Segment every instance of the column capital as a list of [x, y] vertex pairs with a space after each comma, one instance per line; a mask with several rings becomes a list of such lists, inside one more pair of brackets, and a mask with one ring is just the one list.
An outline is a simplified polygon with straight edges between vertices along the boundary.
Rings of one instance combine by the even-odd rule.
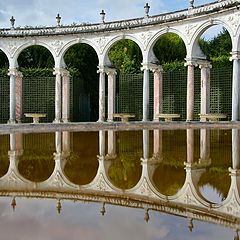
[[13, 75], [14, 76], [18, 76], [21, 72], [17, 70], [19, 69], [16, 68], [12, 68], [8, 69], [8, 76]]
[[53, 75], [69, 76], [70, 76], [69, 71], [65, 68], [54, 68]]
[[240, 51], [235, 51], [231, 52], [231, 54], [232, 56], [228, 59], [231, 61], [235, 60], [239, 60], [240, 58]]
[[203, 59], [202, 61], [198, 61], [198, 64], [200, 69], [205, 68], [212, 68], [212, 66], [210, 62], [205, 60], [205, 62]]
[[98, 73], [106, 73], [106, 67], [104, 66], [98, 66], [97, 74]]
[[104, 69], [107, 75], [117, 75], [117, 72], [115, 68], [105, 67]]
[[150, 69], [153, 73], [158, 72], [163, 72], [163, 67], [160, 65], [154, 65], [156, 66], [152, 66]]
[[198, 61], [195, 59], [186, 58], [185, 60], [187, 61], [184, 63], [184, 66], [193, 66], [197, 67], [198, 65]]
[[151, 70], [157, 67], [157, 65], [156, 64], [148, 63], [142, 63], [141, 71], [147, 70]]

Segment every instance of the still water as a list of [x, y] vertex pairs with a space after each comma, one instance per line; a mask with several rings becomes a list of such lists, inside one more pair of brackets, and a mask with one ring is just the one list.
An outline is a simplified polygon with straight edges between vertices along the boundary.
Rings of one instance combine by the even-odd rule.
[[8, 240], [16, 239], [23, 240], [33, 239], [48, 240], [82, 239], [86, 240], [101, 239], [108, 240], [129, 239], [133, 240], [178, 239], [238, 239], [238, 230], [240, 226], [239, 170], [240, 166], [240, 130], [192, 130], [160, 130], [127, 131], [119, 132], [110, 131], [88, 132], [64, 132], [33, 134], [13, 134], [0, 136], [0, 223], [1, 239]]

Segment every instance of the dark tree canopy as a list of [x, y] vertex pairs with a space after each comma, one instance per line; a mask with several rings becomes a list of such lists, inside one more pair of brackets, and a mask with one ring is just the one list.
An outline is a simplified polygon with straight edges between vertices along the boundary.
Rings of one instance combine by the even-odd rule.
[[183, 61], [186, 56], [186, 50], [185, 45], [182, 39], [177, 35], [173, 33], [167, 33], [160, 37], [153, 48], [155, 56], [156, 56], [160, 63], [161, 64], [168, 63], [176, 61]]
[[9, 64], [8, 59], [4, 52], [0, 50], [0, 68], [8, 68]]
[[21, 52], [18, 58], [18, 61], [19, 67], [24, 68], [53, 68], [54, 66], [54, 59], [52, 55], [49, 50], [42, 46], [35, 45], [37, 46], [32, 46], [25, 49]]

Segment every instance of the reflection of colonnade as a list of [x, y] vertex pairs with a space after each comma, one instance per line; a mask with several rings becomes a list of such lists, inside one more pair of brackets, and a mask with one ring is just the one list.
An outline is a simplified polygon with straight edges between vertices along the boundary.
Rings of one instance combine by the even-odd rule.
[[[70, 182], [64, 173], [64, 167], [70, 152], [70, 132], [55, 132], [55, 151], [54, 155], [55, 167], [50, 177], [46, 180], [42, 182], [32, 182], [24, 178], [18, 171], [18, 160], [23, 151], [22, 134], [10, 134], [10, 142], [9, 159], [10, 163], [8, 171], [0, 180], [0, 194], [4, 196], [23, 197], [40, 197], [57, 198], [59, 204], [61, 200], [66, 199], [89, 201], [95, 201], [125, 206], [136, 207], [145, 209], [147, 214], [152, 210], [162, 211], [168, 213], [172, 213], [190, 219], [190, 222], [197, 219], [225, 225], [235, 229], [239, 228], [240, 221], [239, 216], [240, 211], [239, 184], [240, 149], [239, 148], [240, 139], [239, 130], [232, 130], [232, 167], [230, 168], [231, 184], [227, 197], [224, 201], [218, 204], [213, 203], [204, 198], [200, 193], [198, 189], [198, 182], [202, 173], [205, 172], [205, 164], [194, 161], [194, 154], [193, 150], [194, 142], [194, 132], [190, 129], [187, 133], [187, 159], [185, 168], [186, 174], [185, 182], [181, 189], [173, 196], [166, 196], [160, 193], [155, 187], [152, 178], [155, 170], [159, 163], [159, 159], [151, 157], [150, 144], [150, 137], [151, 135], [149, 130], [143, 130], [143, 153], [141, 161], [142, 167], [142, 174], [137, 184], [130, 189], [122, 190], [116, 187], [112, 184], [108, 175], [108, 171], [112, 161], [114, 161], [117, 154], [116, 147], [112, 145], [116, 132], [110, 130], [108, 134], [104, 131], [99, 131], [99, 157], [98, 155], [99, 167], [96, 176], [89, 184], [83, 185], [78, 185]], [[152, 156], [157, 156], [155, 151]], [[105, 140], [108, 135], [108, 141]]]

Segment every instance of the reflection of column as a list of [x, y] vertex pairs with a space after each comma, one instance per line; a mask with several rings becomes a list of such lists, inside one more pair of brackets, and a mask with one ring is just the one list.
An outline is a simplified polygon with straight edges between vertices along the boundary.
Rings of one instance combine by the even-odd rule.
[[[201, 106], [200, 113], [203, 114], [209, 113], [210, 109], [210, 71], [211, 65], [207, 62], [203, 62], [199, 64], [199, 68], [201, 69]], [[202, 119], [205, 121], [206, 121], [206, 119]]]
[[162, 130], [161, 130], [155, 129], [157, 130], [153, 130], [153, 156], [154, 158], [159, 160], [161, 161], [163, 157], [162, 144]]
[[55, 132], [55, 145], [56, 153], [59, 154], [61, 153], [62, 149], [62, 143], [61, 132]]
[[143, 159], [145, 160], [149, 159], [149, 130], [143, 130]]
[[105, 71], [104, 67], [100, 67], [99, 65], [99, 71], [98, 69], [99, 77], [99, 117], [98, 121], [101, 122], [103, 122], [105, 119]]
[[9, 119], [8, 123], [16, 123], [16, 80], [17, 70], [15, 69], [9, 69], [9, 73], [8, 74], [10, 77], [10, 104], [9, 109], [10, 107]]
[[63, 69], [62, 74], [62, 121], [65, 123], [69, 122], [70, 110], [70, 75], [68, 70]]
[[193, 163], [194, 161], [194, 130], [192, 129], [188, 129], [186, 130], [187, 132], [187, 163]]
[[163, 109], [163, 75], [163, 70], [161, 66], [155, 66], [157, 67], [152, 69], [152, 70], [154, 74], [154, 106], [153, 119], [155, 120], [159, 120], [156, 117], [157, 114], [162, 113]]
[[235, 170], [240, 169], [240, 130], [236, 129], [232, 129], [232, 168]]
[[59, 69], [55, 68], [55, 70], [53, 74], [56, 75], [55, 86], [55, 118], [54, 122], [56, 123], [60, 123], [61, 121], [61, 107], [62, 109], [61, 94], [62, 85], [61, 76], [61, 69]]
[[62, 151], [66, 153], [69, 153], [70, 151], [70, 132], [66, 131], [62, 132]]
[[238, 121], [240, 113], [239, 112], [240, 104], [239, 106], [240, 100], [240, 95], [239, 97], [240, 92], [240, 88], [239, 84], [240, 78], [240, 62], [239, 58], [240, 58], [239, 52], [234, 52], [233, 54], [232, 52], [232, 56], [231, 60], [233, 61], [233, 68], [232, 93], [232, 121]]
[[116, 132], [112, 130], [109, 130], [108, 133], [108, 158], [115, 158], [116, 156]]
[[149, 68], [148, 64], [143, 64], [142, 70], [144, 71], [143, 78], [143, 119], [141, 120], [145, 121], [148, 121], [149, 119]]
[[115, 113], [115, 106], [116, 88], [116, 75], [117, 73], [115, 69], [112, 69], [108, 68], [106, 72], [108, 76], [108, 121], [113, 121], [113, 113]]
[[16, 74], [17, 74], [16, 77], [16, 118], [17, 122], [21, 122], [22, 116], [22, 106], [23, 108], [22, 103], [22, 78], [23, 76], [21, 72], [17, 71]]
[[104, 157], [105, 155], [105, 131], [101, 130], [99, 132], [99, 155], [100, 157]]
[[188, 121], [193, 120], [194, 116], [194, 68], [195, 66], [193, 62], [191, 61], [190, 61], [185, 64], [188, 68], [187, 81], [187, 115], [186, 120]]
[[207, 129], [201, 129], [200, 132], [200, 157], [199, 162], [202, 163], [210, 163], [210, 131]]

